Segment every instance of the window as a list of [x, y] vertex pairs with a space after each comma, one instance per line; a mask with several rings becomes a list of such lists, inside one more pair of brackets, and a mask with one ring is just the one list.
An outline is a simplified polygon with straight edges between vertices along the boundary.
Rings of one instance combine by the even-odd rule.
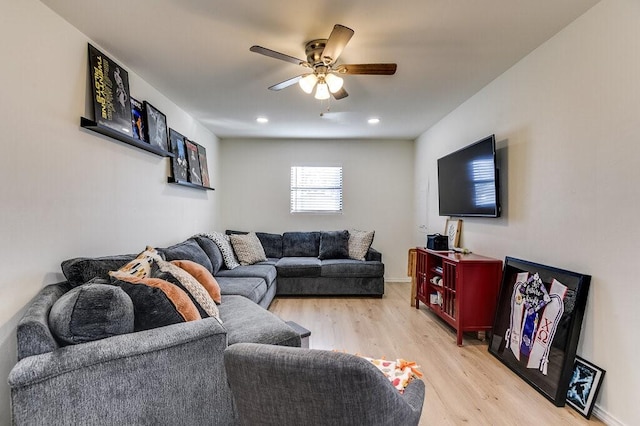
[[342, 212], [342, 167], [313, 167], [295, 166], [291, 168], [291, 202], [290, 209], [291, 213], [310, 212], [333, 213]]

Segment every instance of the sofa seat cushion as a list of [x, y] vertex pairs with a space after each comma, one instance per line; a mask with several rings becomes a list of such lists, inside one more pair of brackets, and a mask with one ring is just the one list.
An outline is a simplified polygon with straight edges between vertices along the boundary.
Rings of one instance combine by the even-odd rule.
[[366, 262], [349, 259], [328, 259], [322, 261], [320, 276], [325, 277], [343, 278], [352, 277], [380, 277], [384, 275], [384, 264], [380, 262]]
[[315, 257], [284, 257], [279, 260], [276, 265], [278, 275], [284, 277], [316, 277], [320, 276], [321, 270], [321, 260]]
[[218, 277], [217, 279], [222, 295], [237, 295], [245, 297], [255, 303], [259, 303], [269, 289], [264, 279], [257, 277]]
[[275, 267], [267, 263], [260, 263], [262, 264], [248, 265], [242, 265], [230, 270], [226, 269], [220, 270], [216, 276], [216, 280], [221, 277], [240, 278], [249, 277], [262, 278], [267, 283], [268, 288], [275, 282], [277, 275], [277, 271]]
[[247, 299], [241, 296], [223, 295], [220, 311], [224, 327], [227, 331], [228, 344], [243, 343], [257, 343], [300, 347], [301, 343], [300, 335], [277, 316]]
[[282, 236], [283, 246], [282, 253], [283, 257], [316, 257], [319, 255], [320, 239], [320, 232], [285, 232]]

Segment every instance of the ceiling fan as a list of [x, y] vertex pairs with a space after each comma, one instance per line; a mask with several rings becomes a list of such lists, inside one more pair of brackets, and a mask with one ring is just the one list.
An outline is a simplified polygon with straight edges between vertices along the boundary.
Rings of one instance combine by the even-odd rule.
[[394, 75], [398, 65], [394, 63], [350, 64], [336, 64], [337, 60], [354, 33], [354, 30], [336, 23], [328, 39], [317, 39], [307, 42], [305, 47], [306, 61], [269, 49], [257, 45], [251, 46], [250, 51], [309, 68], [308, 72], [281, 82], [269, 87], [270, 90], [278, 91], [298, 83], [305, 92], [310, 94], [316, 88], [315, 99], [329, 99], [332, 94], [336, 100], [345, 98], [349, 95], [343, 87], [343, 80], [339, 75]]

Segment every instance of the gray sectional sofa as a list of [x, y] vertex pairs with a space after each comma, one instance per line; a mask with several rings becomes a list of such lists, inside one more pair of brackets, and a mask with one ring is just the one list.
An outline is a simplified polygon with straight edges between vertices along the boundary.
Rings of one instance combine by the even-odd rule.
[[[241, 268], [248, 269], [268, 265], [274, 266], [277, 273], [277, 285], [275, 294], [279, 296], [344, 296], [348, 295], [382, 297], [384, 293], [384, 266], [381, 253], [369, 247], [364, 261], [352, 259], [347, 257], [334, 258], [330, 256], [324, 259], [321, 254], [322, 232], [286, 232], [281, 235], [258, 232], [256, 234], [264, 249], [268, 260], [259, 264]], [[245, 270], [220, 270], [214, 275], [222, 277], [240, 275], [246, 271]], [[239, 231], [227, 231], [228, 235]]]
[[[60, 425], [90, 424], [111, 425], [136, 424], [174, 424], [223, 425], [234, 424], [237, 420], [223, 362], [224, 349], [235, 343], [258, 343], [298, 347], [302, 344], [299, 333], [266, 309], [276, 295], [355, 295], [382, 296], [384, 292], [383, 267], [380, 253], [370, 249], [366, 260], [334, 259], [318, 259], [320, 233], [257, 234], [269, 259], [260, 263], [227, 269], [220, 248], [209, 238], [200, 235], [158, 251], [165, 260], [190, 260], [206, 268], [217, 280], [223, 298], [218, 308], [220, 321], [213, 317], [120, 334], [76, 344], [66, 344], [51, 330], [50, 315], [53, 307], [63, 296], [90, 281], [99, 283], [108, 278], [108, 271], [114, 271], [137, 257], [133, 254], [95, 258], [75, 258], [62, 262], [62, 269], [68, 281], [46, 286], [36, 296], [19, 323], [17, 331], [18, 361], [9, 376], [13, 425], [55, 424]], [[101, 326], [99, 332], [109, 331]]]

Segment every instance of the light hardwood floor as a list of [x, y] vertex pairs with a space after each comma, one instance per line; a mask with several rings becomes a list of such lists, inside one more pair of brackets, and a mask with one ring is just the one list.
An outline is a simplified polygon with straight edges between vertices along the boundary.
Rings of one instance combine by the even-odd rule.
[[418, 362], [427, 388], [420, 425], [565, 425], [604, 424], [593, 417], [589, 422], [570, 407], [558, 408], [518, 377], [488, 352], [486, 342], [478, 340], [474, 333], [465, 334], [463, 347], [456, 346], [454, 330], [422, 306], [418, 311], [409, 304], [410, 283], [385, 283], [385, 295], [382, 299], [362, 298], [276, 298], [269, 309], [285, 320], [293, 320], [311, 331], [310, 347], [316, 349], [339, 350], [374, 357], [391, 359], [400, 358]]

